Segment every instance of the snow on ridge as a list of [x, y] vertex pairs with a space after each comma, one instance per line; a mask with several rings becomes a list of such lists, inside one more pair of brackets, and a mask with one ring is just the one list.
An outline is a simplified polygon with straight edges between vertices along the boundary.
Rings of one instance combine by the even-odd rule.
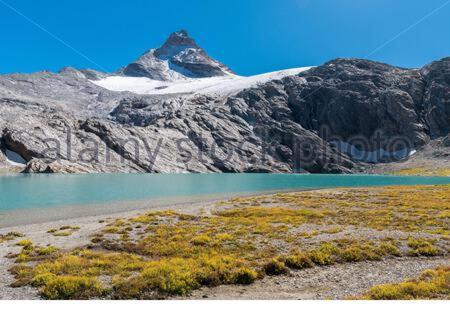
[[343, 141], [332, 141], [329, 143], [336, 147], [339, 151], [347, 154], [351, 156], [355, 160], [368, 163], [379, 163], [383, 161], [383, 159], [395, 159], [399, 160], [407, 158], [415, 154], [418, 151], [414, 149], [403, 149], [389, 152], [382, 148], [377, 150], [369, 151], [363, 151], [348, 143]]
[[7, 149], [5, 151], [6, 161], [13, 166], [23, 166], [27, 164], [26, 160], [22, 158], [19, 154], [11, 150]]
[[180, 79], [172, 81], [161, 81], [143, 77], [112, 76], [98, 80], [91, 81], [96, 85], [112, 91], [128, 91], [139, 94], [166, 94], [189, 93], [212, 94], [226, 95], [235, 93], [244, 89], [256, 86], [269, 81], [280, 79], [284, 77], [298, 74], [311, 68], [312, 67], [304, 67], [302, 68], [294, 68], [247, 77], [238, 76], [230, 73], [225, 76], [210, 77], [204, 78], [192, 78]]

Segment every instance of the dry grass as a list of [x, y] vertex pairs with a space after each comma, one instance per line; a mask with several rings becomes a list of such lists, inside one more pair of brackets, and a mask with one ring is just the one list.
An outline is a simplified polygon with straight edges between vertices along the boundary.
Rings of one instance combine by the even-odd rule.
[[80, 229], [81, 228], [76, 226], [72, 226], [66, 225], [68, 226], [63, 226], [58, 229], [51, 229], [46, 232], [56, 237], [64, 237], [71, 236], [72, 234]]
[[[364, 227], [379, 230], [398, 230], [408, 232], [414, 232], [418, 231], [433, 234], [440, 234], [449, 237], [450, 201], [450, 185], [445, 186], [410, 186], [375, 188], [343, 189], [310, 192], [294, 193], [239, 199], [223, 204], [225, 206], [237, 206], [239, 210], [249, 210], [253, 207], [273, 205], [296, 208], [301, 208], [305, 215], [309, 215], [308, 220], [323, 225], [331, 225]], [[310, 219], [315, 217], [319, 219]]]
[[15, 239], [24, 237], [25, 235], [19, 232], [10, 232], [6, 234], [0, 234], [0, 244], [4, 242], [9, 241], [15, 240]]
[[406, 175], [427, 176], [450, 176], [450, 168], [435, 168], [419, 167], [415, 167], [417, 168], [412, 168], [402, 169], [390, 172], [390, 174], [397, 175]]
[[450, 267], [441, 267], [434, 270], [427, 270], [417, 279], [408, 280], [404, 282], [393, 284], [385, 284], [372, 287], [362, 298], [376, 300], [400, 300], [423, 299], [450, 299]]

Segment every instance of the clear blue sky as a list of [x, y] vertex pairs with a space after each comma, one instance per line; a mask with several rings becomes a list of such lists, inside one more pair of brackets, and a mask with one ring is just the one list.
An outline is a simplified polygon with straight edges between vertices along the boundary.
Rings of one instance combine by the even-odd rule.
[[[220, 1], [194, 0], [148, 1], [141, 0], [111, 1], [77, 0], [0, 0], [0, 73], [25, 72], [44, 70], [56, 71], [65, 66], [99, 69], [98, 65], [111, 72], [133, 60], [149, 48], [159, 46], [172, 31], [185, 28], [210, 55], [226, 64], [239, 74], [248, 75], [288, 68], [320, 64], [337, 57], [356, 57], [367, 58], [406, 67], [417, 67], [446, 56], [450, 56], [450, 0], [235, 0]], [[5, 1], [18, 11], [53, 34], [78, 51], [78, 53], [64, 45], [20, 15], [4, 5]], [[447, 2], [449, 3], [419, 23], [422, 18]], [[374, 52], [378, 48], [398, 35], [396, 39]]]

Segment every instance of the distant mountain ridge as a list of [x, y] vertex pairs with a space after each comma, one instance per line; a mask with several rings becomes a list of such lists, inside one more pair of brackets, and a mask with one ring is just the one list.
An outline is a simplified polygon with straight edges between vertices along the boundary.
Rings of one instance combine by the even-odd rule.
[[153, 49], [114, 74], [66, 67], [58, 73], [44, 73], [0, 75], [0, 171], [53, 172], [274, 172], [341, 173], [367, 172], [375, 163], [389, 163], [406, 165], [450, 167], [450, 58], [445, 58], [418, 69], [407, 69], [362, 59], [335, 59], [319, 67], [291, 69], [250, 77], [241, 77], [231, 72], [229, 68], [207, 55], [184, 30], [172, 34], [160, 48]]

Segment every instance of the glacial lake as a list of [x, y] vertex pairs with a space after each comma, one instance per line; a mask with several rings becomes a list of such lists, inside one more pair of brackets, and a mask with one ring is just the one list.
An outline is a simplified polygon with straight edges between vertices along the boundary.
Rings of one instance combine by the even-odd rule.
[[188, 199], [200, 196], [217, 195], [235, 195], [275, 191], [312, 189], [336, 187], [376, 186], [399, 185], [421, 185], [450, 184], [450, 177], [379, 176], [375, 175], [314, 175], [292, 174], [102, 174], [68, 175], [57, 174], [43, 175], [35, 175], [19, 174], [0, 176], [0, 214], [17, 210], [24, 210], [95, 204], [109, 206], [122, 202], [130, 201], [160, 199], [182, 197]]

